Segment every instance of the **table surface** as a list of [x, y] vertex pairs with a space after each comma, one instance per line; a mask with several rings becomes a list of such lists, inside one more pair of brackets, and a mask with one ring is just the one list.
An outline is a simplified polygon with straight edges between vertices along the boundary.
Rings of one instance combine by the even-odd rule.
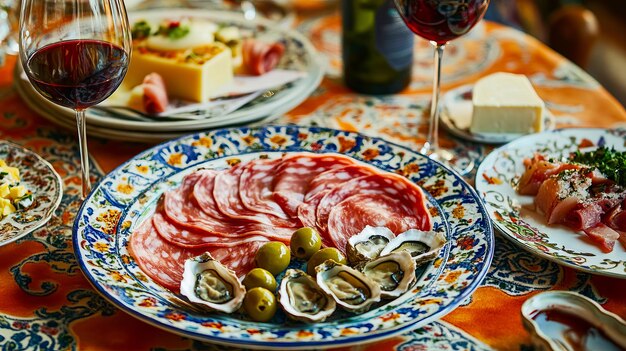
[[[38, 153], [51, 162], [64, 180], [65, 190], [63, 201], [55, 216], [44, 228], [0, 249], [0, 345], [7, 349], [24, 350], [56, 350], [60, 349], [105, 350], [120, 349], [201, 350], [226, 349], [219, 346], [205, 344], [157, 329], [118, 310], [93, 290], [78, 268], [71, 244], [71, 227], [80, 203], [79, 157], [74, 130], [64, 130], [30, 111], [12, 87], [12, 73], [16, 57], [9, 57], [5, 66], [0, 69], [0, 138], [16, 142]], [[530, 254], [496, 234], [496, 250], [491, 268], [484, 282], [469, 299], [441, 320], [409, 333], [374, 344], [359, 346], [359, 350], [418, 350], [485, 349], [520, 350], [531, 344], [529, 334], [523, 329], [519, 310], [523, 302], [537, 293], [548, 290], [569, 290], [579, 292], [601, 303], [607, 309], [626, 319], [626, 281], [578, 272]], [[583, 71], [536, 40], [513, 29], [490, 23], [483, 23], [467, 37], [454, 42], [445, 51], [443, 73], [443, 91], [474, 82], [480, 77], [498, 71], [526, 74], [555, 117], [557, 127], [626, 127], [626, 111], [605, 89]], [[296, 28], [309, 37], [328, 63], [328, 72], [319, 88], [303, 103], [274, 122], [325, 126], [378, 136], [416, 149], [423, 143], [427, 125], [427, 108], [430, 96], [432, 50], [425, 41], [417, 41], [412, 85], [399, 95], [374, 97], [354, 94], [341, 84], [340, 19], [336, 12], [299, 22]], [[95, 181], [150, 145], [129, 143], [90, 138], [89, 145], [94, 164], [92, 174]], [[442, 131], [442, 145], [480, 161], [491, 148], [450, 138]]]

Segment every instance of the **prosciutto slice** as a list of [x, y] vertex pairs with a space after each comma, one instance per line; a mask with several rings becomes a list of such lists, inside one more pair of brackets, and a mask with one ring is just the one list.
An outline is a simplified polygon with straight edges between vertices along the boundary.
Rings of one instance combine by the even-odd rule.
[[321, 173], [326, 171], [343, 167], [347, 165], [353, 165], [354, 161], [347, 157], [339, 155], [309, 154], [298, 154], [298, 155], [286, 157], [277, 169], [277, 173], [274, 184], [274, 199], [283, 209], [285, 213], [292, 217], [296, 217], [298, 213], [298, 206], [303, 203], [305, 195], [309, 189], [311, 180]]
[[255, 39], [249, 38], [244, 41], [242, 45], [242, 55], [244, 68], [250, 75], [261, 75], [274, 69], [278, 64], [285, 51], [284, 45], [280, 42], [268, 43]]
[[143, 81], [143, 97], [144, 111], [149, 114], [157, 114], [165, 111], [169, 102], [166, 87], [163, 78], [157, 73], [151, 73], [146, 76]]
[[[329, 215], [333, 208], [348, 198], [357, 194], [363, 196], [361, 201], [375, 201], [381, 195], [385, 195], [391, 198], [397, 199], [400, 206], [399, 210], [403, 211], [412, 215], [415, 219], [415, 227], [412, 228], [426, 231], [432, 229], [432, 220], [429, 212], [426, 206], [425, 196], [418, 186], [412, 183], [404, 177], [390, 173], [383, 173], [357, 178], [331, 190], [324, 196], [317, 207], [316, 213], [316, 217], [317, 226], [323, 231], [327, 231]], [[349, 233], [334, 234], [333, 232], [332, 236], [339, 235], [349, 236]]]
[[388, 227], [394, 234], [398, 234], [413, 228], [424, 228], [425, 223], [418, 217], [415, 214], [410, 207], [395, 199], [385, 194], [374, 194], [372, 195], [357, 195], [351, 196], [341, 202], [330, 211], [328, 222], [328, 233], [332, 242], [333, 246], [345, 253], [346, 245], [350, 237], [359, 233], [368, 225], [376, 227]]

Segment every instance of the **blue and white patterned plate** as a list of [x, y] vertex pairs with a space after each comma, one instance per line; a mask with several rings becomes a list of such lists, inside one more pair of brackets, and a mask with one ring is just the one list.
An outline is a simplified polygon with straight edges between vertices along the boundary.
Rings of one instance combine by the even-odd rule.
[[620, 151], [626, 151], [626, 130], [613, 130], [586, 128], [573, 128], [528, 135], [495, 150], [485, 158], [477, 171], [475, 185], [478, 192], [484, 198], [487, 209], [495, 227], [516, 244], [534, 254], [572, 268], [590, 273], [626, 279], [626, 249], [618, 242], [611, 253], [603, 253], [582, 231], [578, 232], [563, 225], [547, 225], [543, 215], [534, 210], [534, 196], [519, 195], [516, 190], [519, 180], [525, 169], [523, 160], [531, 157], [537, 152], [551, 158], [560, 159], [581, 148], [593, 148], [601, 146], [613, 147]]
[[[299, 349], [322, 348], [370, 342], [419, 327], [450, 312], [476, 289], [486, 273], [493, 255], [493, 234], [484, 206], [474, 190], [459, 176], [424, 156], [386, 141], [357, 134], [329, 129], [292, 126], [270, 126], [262, 128], [246, 128], [217, 130], [188, 136], [159, 145], [135, 157], [105, 177], [85, 201], [77, 216], [73, 232], [75, 250], [83, 272], [98, 290], [119, 307], [136, 317], [167, 330], [206, 341], [241, 347], [269, 349]], [[429, 194], [437, 230], [445, 231], [449, 242], [438, 258], [424, 269], [414, 289], [399, 298], [361, 315], [340, 315], [327, 322], [315, 324], [304, 324], [281, 320], [274, 323], [257, 323], [229, 315], [200, 313], [181, 300], [178, 296], [158, 285], [143, 273], [129, 253], [127, 245], [133, 229], [152, 211], [159, 196], [166, 190], [177, 186], [185, 175], [201, 167], [222, 168], [233, 162], [268, 156], [273, 158], [285, 153], [303, 151], [316, 152], [339, 152], [384, 170], [402, 174], [418, 184]]]

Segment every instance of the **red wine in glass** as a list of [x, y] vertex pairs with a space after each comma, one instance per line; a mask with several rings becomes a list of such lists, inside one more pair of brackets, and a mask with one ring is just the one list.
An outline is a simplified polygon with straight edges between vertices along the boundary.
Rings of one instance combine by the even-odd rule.
[[442, 45], [465, 34], [474, 27], [483, 16], [488, 6], [488, 1], [482, 0], [449, 0], [445, 1], [425, 0], [396, 0], [396, 6], [408, 27], [416, 34], [421, 37], [437, 44]]
[[397, 9], [409, 29], [419, 36], [431, 42], [435, 48], [434, 61], [433, 95], [431, 105], [428, 134], [425, 143], [420, 151], [433, 159], [438, 160], [453, 168], [462, 174], [469, 173], [473, 167], [473, 162], [463, 166], [455, 164], [456, 156], [449, 151], [439, 148], [438, 139], [439, 99], [440, 87], [441, 65], [444, 48], [448, 42], [465, 34], [473, 28], [482, 18], [488, 7], [489, 0], [394, 0]]
[[96, 40], [78, 40], [68, 40], [50, 44], [34, 52], [28, 59], [25, 71], [34, 87], [46, 98], [59, 105], [74, 109], [84, 109], [99, 103], [111, 95], [118, 87], [125, 75], [128, 65], [128, 56], [125, 50], [112, 43]]

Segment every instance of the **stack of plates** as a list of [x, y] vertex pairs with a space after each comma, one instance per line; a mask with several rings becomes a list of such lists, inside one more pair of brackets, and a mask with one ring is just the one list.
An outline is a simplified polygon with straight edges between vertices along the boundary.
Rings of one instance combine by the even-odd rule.
[[[254, 31], [256, 36], [266, 36], [275, 38], [285, 44], [286, 50], [282, 68], [304, 71], [307, 75], [299, 80], [261, 95], [236, 111], [226, 114], [198, 120], [132, 120], [127, 114], [95, 109], [87, 109], [87, 127], [89, 135], [111, 139], [141, 142], [158, 142], [194, 132], [227, 126], [247, 124], [254, 122], [268, 121], [281, 115], [295, 107], [308, 97], [316, 88], [321, 81], [324, 71], [316, 52], [311, 43], [301, 35], [293, 30], [278, 28], [269, 21], [261, 19], [247, 20], [240, 14], [227, 12], [180, 9], [159, 10], [129, 13], [130, 20], [146, 19], [159, 20], [184, 17], [205, 18], [218, 23], [227, 23]], [[75, 129], [75, 115], [73, 110], [58, 106], [43, 98], [22, 75], [22, 67], [18, 65], [15, 72], [16, 89], [30, 108], [44, 117], [62, 126]]]

